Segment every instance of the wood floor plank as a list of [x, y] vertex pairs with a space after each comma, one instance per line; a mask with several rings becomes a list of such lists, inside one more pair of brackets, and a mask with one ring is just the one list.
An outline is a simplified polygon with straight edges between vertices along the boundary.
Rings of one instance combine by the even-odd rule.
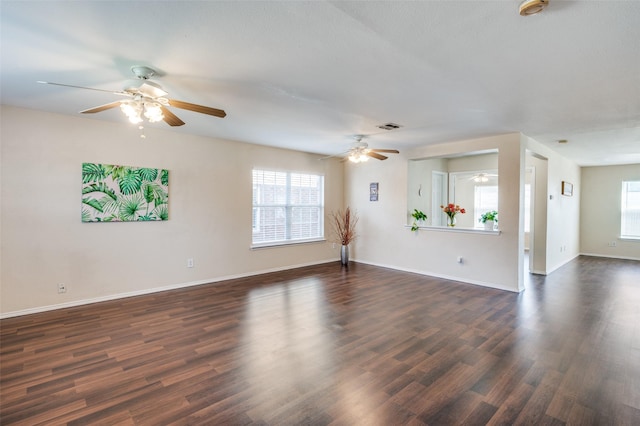
[[188, 424], [276, 425], [287, 424], [338, 425], [383, 424], [405, 425], [452, 424], [640, 424], [640, 262], [581, 256], [548, 276], [527, 276], [526, 291], [518, 294], [356, 263], [343, 267], [337, 262], [8, 319], [0, 320], [0, 421], [1, 425], [113, 424], [133, 425]]

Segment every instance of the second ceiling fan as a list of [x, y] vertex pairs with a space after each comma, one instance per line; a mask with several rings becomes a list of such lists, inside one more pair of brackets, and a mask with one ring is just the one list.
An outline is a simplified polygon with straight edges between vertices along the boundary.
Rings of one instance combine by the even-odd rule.
[[367, 161], [369, 157], [381, 160], [386, 160], [388, 157], [380, 153], [396, 154], [400, 152], [395, 149], [377, 149], [369, 148], [368, 143], [362, 140], [368, 136], [364, 135], [354, 135], [353, 137], [355, 140], [351, 149], [344, 153], [348, 156], [342, 161], [350, 160], [349, 161], [356, 163]]

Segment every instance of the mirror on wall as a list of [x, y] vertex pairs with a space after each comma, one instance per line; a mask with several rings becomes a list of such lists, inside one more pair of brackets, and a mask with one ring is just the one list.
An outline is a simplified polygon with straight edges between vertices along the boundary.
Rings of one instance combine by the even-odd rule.
[[416, 209], [423, 212], [427, 215], [427, 219], [420, 226], [447, 226], [447, 217], [440, 207], [449, 203], [456, 204], [465, 209], [466, 213], [456, 215], [456, 228], [485, 229], [485, 225], [479, 220], [484, 213], [498, 210], [498, 150], [487, 150], [479, 152], [469, 152], [458, 155], [417, 159], [409, 160], [408, 171], [408, 197], [407, 216], [408, 224], [413, 224], [411, 213]]

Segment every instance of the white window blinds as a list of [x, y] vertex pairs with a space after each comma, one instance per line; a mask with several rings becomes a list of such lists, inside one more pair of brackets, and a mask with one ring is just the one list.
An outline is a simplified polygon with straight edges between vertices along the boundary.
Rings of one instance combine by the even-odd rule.
[[270, 171], [266, 170], [253, 170], [253, 187], [252, 244], [265, 245], [265, 243], [278, 243], [322, 239], [324, 232], [324, 177], [320, 175]]
[[640, 181], [624, 181], [622, 184], [621, 211], [621, 237], [626, 238], [640, 238]]

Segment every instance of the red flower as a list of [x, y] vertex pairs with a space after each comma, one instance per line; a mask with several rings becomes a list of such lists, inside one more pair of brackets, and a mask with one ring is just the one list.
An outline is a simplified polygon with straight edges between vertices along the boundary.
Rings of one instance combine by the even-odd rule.
[[464, 214], [466, 213], [466, 210], [458, 205], [451, 203], [450, 203], [445, 206], [443, 205], [440, 206], [445, 213], [450, 217], [454, 217], [457, 213]]

